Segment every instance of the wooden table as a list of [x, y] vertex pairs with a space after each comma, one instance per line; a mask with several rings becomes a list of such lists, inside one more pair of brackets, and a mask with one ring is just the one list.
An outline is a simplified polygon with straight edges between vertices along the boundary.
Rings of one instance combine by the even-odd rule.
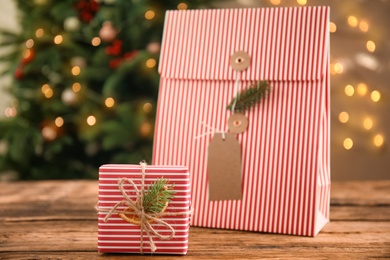
[[[390, 181], [370, 182], [332, 182], [331, 205], [331, 221], [316, 238], [237, 231], [210, 229], [192, 227], [190, 233], [189, 251], [187, 256], [178, 256], [179, 259], [242, 259], [279, 258], [333, 258], [340, 259], [363, 258], [390, 258]], [[30, 182], [0, 183], [0, 259], [123, 259], [130, 256], [125, 254], [111, 254], [99, 255], [96, 248], [97, 242], [97, 218], [94, 208], [97, 198], [97, 181], [82, 181], [52, 181]], [[175, 257], [154, 255], [152, 259], [170, 259]], [[148, 256], [132, 256], [134, 258], [143, 258]]]

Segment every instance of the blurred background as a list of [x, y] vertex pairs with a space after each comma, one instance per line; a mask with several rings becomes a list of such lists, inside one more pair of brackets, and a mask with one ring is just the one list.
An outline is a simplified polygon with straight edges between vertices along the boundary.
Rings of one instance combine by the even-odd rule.
[[157, 70], [165, 9], [172, 9], [270, 7], [326, 5], [331, 7], [330, 25], [331, 61], [331, 172], [332, 180], [353, 180], [390, 179], [390, 154], [389, 150], [390, 130], [390, 85], [390, 0], [328, 0], [274, 0], [200, 1], [82, 0], [2, 0], [0, 4], [0, 142], [0, 180], [97, 178], [98, 166], [105, 163], [136, 163], [142, 159], [150, 161], [152, 152], [153, 128], [159, 81]]

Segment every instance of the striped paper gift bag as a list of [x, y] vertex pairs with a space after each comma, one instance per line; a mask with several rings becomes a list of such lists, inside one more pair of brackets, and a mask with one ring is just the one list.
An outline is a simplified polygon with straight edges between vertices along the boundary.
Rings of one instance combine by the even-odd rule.
[[[166, 254], [178, 254], [183, 255], [187, 253], [188, 243], [190, 211], [190, 182], [188, 168], [180, 166], [155, 166], [106, 164], [99, 168], [99, 189], [97, 210], [98, 214], [98, 251], [102, 253], [143, 253]], [[160, 215], [146, 212], [145, 219], [145, 224], [141, 227], [140, 213], [135, 213], [138, 206], [139, 198], [142, 188], [147, 192], [149, 187], [162, 178], [167, 181], [164, 189], [172, 188], [173, 196]]]
[[[328, 31], [329, 7], [301, 7], [297, 8], [274, 8], [168, 11], [166, 15], [159, 69], [161, 75], [154, 143], [154, 163], [160, 165], [187, 165], [191, 173], [193, 216], [190, 224], [196, 226], [267, 232], [309, 236], [315, 236], [329, 220], [330, 165], [329, 160], [329, 35]], [[241, 103], [244, 110], [237, 109]]]

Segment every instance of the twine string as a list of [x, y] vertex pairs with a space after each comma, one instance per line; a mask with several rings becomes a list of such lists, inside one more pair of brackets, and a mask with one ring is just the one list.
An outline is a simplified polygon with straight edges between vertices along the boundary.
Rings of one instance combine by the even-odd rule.
[[207, 132], [202, 133], [196, 136], [195, 135], [195, 139], [198, 139], [211, 134], [220, 133], [222, 134], [222, 138], [225, 139], [226, 131], [220, 130], [213, 127], [203, 122], [201, 122], [202, 126], [203, 124], [207, 130]]
[[[96, 206], [96, 210], [102, 212], [108, 212], [103, 220], [106, 223], [110, 217], [115, 213], [129, 214], [131, 212], [124, 210], [118, 210], [118, 206], [124, 205], [133, 210], [130, 214], [136, 215], [140, 220], [140, 253], [143, 254], [144, 234], [142, 233], [146, 232], [146, 236], [148, 237], [150, 246], [152, 252], [156, 252], [157, 248], [152, 238], [152, 234], [156, 236], [162, 240], [169, 240], [174, 237], [175, 231], [173, 227], [165, 221], [161, 219], [161, 217], [168, 216], [177, 216], [181, 215], [192, 214], [192, 210], [189, 210], [181, 212], [170, 212], [148, 213], [145, 212], [143, 206], [143, 197], [145, 188], [145, 184], [146, 162], [143, 161], [140, 163], [142, 175], [141, 180], [141, 187], [142, 188], [138, 189], [135, 183], [131, 179], [125, 178], [121, 178], [118, 184], [118, 187], [124, 198], [124, 199], [115, 204], [111, 209], [103, 208]], [[125, 182], [131, 185], [134, 189], [136, 193], [136, 199], [134, 200], [131, 199], [126, 192], [124, 186]], [[151, 221], [163, 226], [166, 228], [164, 231], [168, 231], [170, 235], [162, 235], [151, 225], [149, 221]]]
[[[145, 161], [140, 161], [142, 175], [141, 176], [141, 194], [137, 196], [140, 200], [140, 206], [139, 204], [141, 211], [140, 219], [141, 223], [140, 246], [140, 251], [142, 255], [143, 251], [143, 232], [145, 228], [145, 214], [143, 204], [144, 184], [144, 178], [146, 170], [146, 165]], [[153, 253], [156, 249], [155, 245], [147, 229], [146, 230], [146, 231], [150, 241], [150, 245]]]
[[238, 90], [239, 90], [240, 81], [239, 76], [239, 71], [235, 70], [234, 73], [234, 77], [235, 81], [234, 86], [234, 92], [236, 96], [235, 95], [234, 101], [232, 105], [232, 109], [231, 110], [234, 115], [235, 111], [235, 107], [240, 94]]

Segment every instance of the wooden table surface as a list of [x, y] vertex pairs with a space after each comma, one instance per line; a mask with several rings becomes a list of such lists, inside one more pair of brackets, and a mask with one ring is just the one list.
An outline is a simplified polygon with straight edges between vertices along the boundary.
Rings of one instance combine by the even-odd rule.
[[[350, 259], [390, 258], [390, 181], [373, 181], [369, 182], [332, 182], [331, 203], [331, 220], [316, 238], [272, 234], [191, 227], [190, 232], [188, 256], [177, 256], [178, 259], [257, 259], [267, 258]], [[98, 186], [96, 181], [52, 181], [0, 183], [0, 259], [123, 259], [130, 256], [126, 254], [110, 254], [98, 255], [97, 250], [97, 217], [94, 207], [97, 201]], [[176, 256], [166, 256], [154, 255], [152, 259], [172, 259]], [[151, 256], [130, 255], [134, 258], [143, 258]]]

